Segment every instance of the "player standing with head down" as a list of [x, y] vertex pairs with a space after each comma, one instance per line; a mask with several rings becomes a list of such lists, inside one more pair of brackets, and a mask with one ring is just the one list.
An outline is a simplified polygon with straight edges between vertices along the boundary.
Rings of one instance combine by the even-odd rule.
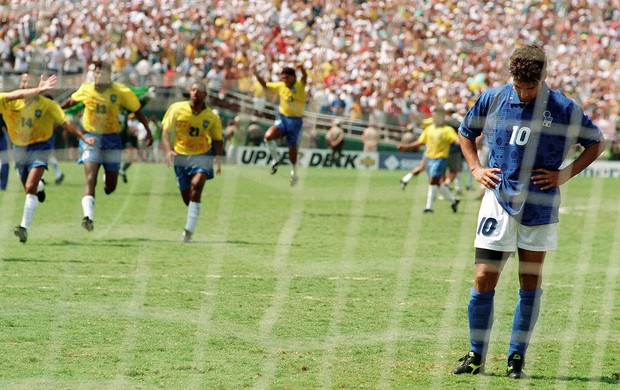
[[307, 73], [302, 64], [299, 64], [295, 67], [300, 70], [302, 77], [298, 81], [296, 70], [290, 67], [284, 67], [280, 74], [281, 81], [275, 82], [267, 82], [254, 70], [256, 78], [262, 87], [276, 92], [279, 96], [279, 114], [274, 124], [266, 132], [264, 138], [272, 159], [271, 168], [271, 174], [276, 174], [279, 161], [277, 154], [277, 141], [285, 136], [289, 151], [289, 160], [292, 166], [290, 177], [290, 185], [294, 187], [298, 180], [297, 167], [298, 148], [303, 126], [303, 115], [306, 99], [306, 93], [305, 89], [307, 82]]
[[217, 175], [221, 173], [220, 159], [223, 152], [223, 146], [222, 125], [219, 116], [206, 106], [205, 100], [207, 95], [205, 83], [197, 81], [190, 84], [190, 101], [173, 103], [168, 109], [162, 121], [162, 140], [166, 153], [167, 164], [174, 166], [175, 173], [183, 201], [188, 206], [186, 223], [183, 233], [183, 243], [191, 242], [201, 210], [201, 196], [206, 181], [214, 178], [213, 163], [215, 159]]
[[83, 120], [86, 137], [95, 139], [94, 145], [79, 142], [82, 153], [79, 162], [84, 164], [86, 183], [85, 192], [82, 201], [83, 213], [82, 226], [88, 231], [92, 231], [94, 227], [95, 190], [99, 169], [102, 164], [105, 170], [104, 181], [104, 193], [109, 194], [115, 190], [117, 185], [123, 145], [120, 134], [119, 111], [124, 108], [129, 111], [134, 113], [147, 131], [147, 146], [153, 142], [148, 119], [141, 110], [140, 102], [135, 93], [121, 83], [112, 82], [112, 72], [110, 64], [101, 62], [95, 62], [94, 75], [94, 82], [86, 82], [62, 104], [62, 108], [69, 108], [81, 102], [85, 106]]
[[[477, 374], [483, 371], [493, 319], [494, 293], [503, 267], [510, 254], [518, 251], [520, 288], [512, 326], [506, 373], [508, 377], [517, 379], [525, 377], [523, 370], [526, 352], [532, 331], [537, 320], [540, 306], [543, 262], [547, 251], [556, 249], [560, 186], [591, 164], [606, 149], [602, 133], [577, 104], [560, 93], [550, 89], [545, 82], [547, 60], [544, 51], [534, 45], [515, 49], [510, 58], [509, 70], [513, 82], [484, 92], [467, 114], [459, 129], [461, 148], [474, 178], [486, 188], [479, 212], [475, 243], [476, 273], [469, 300], [468, 311], [471, 348], [454, 370], [453, 374]], [[484, 168], [476, 152], [476, 138], [482, 134], [488, 137], [490, 152], [488, 168]], [[561, 168], [569, 150], [576, 143], [586, 148], [573, 162]]]
[[14, 233], [22, 243], [26, 243], [29, 230], [39, 203], [45, 200], [41, 179], [47, 166], [50, 155], [54, 148], [53, 132], [55, 123], [60, 124], [67, 131], [83, 139], [84, 135], [70, 122], [58, 104], [54, 100], [38, 95], [52, 88], [56, 83], [56, 76], [52, 76], [46, 80], [41, 77], [38, 88], [28, 88], [29, 82], [29, 74], [22, 74], [20, 81], [20, 90], [0, 94], [0, 113], [6, 122], [7, 130], [13, 144], [13, 154], [17, 170], [25, 190], [26, 196], [21, 224], [14, 228]]

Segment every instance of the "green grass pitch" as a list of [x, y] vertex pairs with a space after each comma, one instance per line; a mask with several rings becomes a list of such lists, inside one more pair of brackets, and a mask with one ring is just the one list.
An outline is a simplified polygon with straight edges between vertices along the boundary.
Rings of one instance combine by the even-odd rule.
[[423, 214], [427, 185], [424, 174], [414, 179], [403, 192], [397, 183], [403, 172], [303, 169], [298, 187], [290, 188], [285, 167], [272, 177], [266, 168], [224, 165], [223, 174], [204, 186], [202, 213], [191, 245], [180, 243], [186, 215], [171, 168], [156, 164], [136, 164], [128, 171], [129, 182], [107, 197], [98, 183], [94, 232], [81, 229], [81, 199], [85, 180], [80, 166], [64, 163], [66, 178], [62, 185], [47, 184], [47, 200], [38, 207], [27, 244], [20, 244], [11, 229], [20, 222], [25, 197], [13, 171], [8, 190], [0, 195], [0, 389], [239, 389], [380, 388], [384, 389], [539, 388], [617, 388], [620, 369], [620, 283], [620, 180], [576, 177], [564, 186], [558, 250], [548, 254], [544, 271], [542, 308], [524, 369], [532, 378], [516, 384], [504, 376], [506, 354], [517, 289], [516, 261], [511, 258], [497, 287], [495, 321], [485, 376], [456, 377], [449, 373], [469, 346], [466, 307], [473, 274], [473, 237], [478, 206], [477, 191], [464, 194], [458, 213], [453, 215], [448, 202], [437, 200], [435, 214]]

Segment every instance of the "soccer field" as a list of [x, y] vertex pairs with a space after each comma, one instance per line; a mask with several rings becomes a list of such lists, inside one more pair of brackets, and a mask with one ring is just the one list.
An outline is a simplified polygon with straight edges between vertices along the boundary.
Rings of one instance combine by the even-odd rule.
[[0, 389], [116, 389], [139, 388], [195, 389], [234, 389], [383, 388], [388, 389], [535, 388], [582, 389], [617, 387], [620, 368], [619, 262], [620, 244], [620, 180], [578, 177], [564, 185], [558, 250], [548, 254], [544, 271], [542, 308], [524, 369], [532, 378], [516, 383], [504, 376], [506, 354], [518, 285], [515, 260], [509, 260], [497, 289], [494, 326], [485, 376], [467, 377], [449, 374], [468, 348], [467, 305], [473, 274], [473, 238], [478, 208], [477, 191], [466, 192], [455, 215], [446, 201], [437, 201], [434, 214], [423, 214], [427, 188], [426, 176], [420, 175], [402, 192], [398, 184], [402, 172], [302, 168], [299, 185], [290, 189], [287, 168], [271, 176], [266, 167], [223, 166], [223, 174], [204, 186], [202, 213], [191, 245], [180, 243], [187, 212], [176, 187], [172, 169], [158, 164], [136, 164], [128, 171], [129, 182], [107, 197], [98, 183], [94, 232], [86, 232], [81, 226], [84, 179], [81, 166], [64, 163], [66, 178], [62, 185], [47, 184], [47, 200], [39, 206], [26, 244], [20, 244], [11, 229], [20, 222], [25, 196], [12, 170], [8, 190], [0, 195]]

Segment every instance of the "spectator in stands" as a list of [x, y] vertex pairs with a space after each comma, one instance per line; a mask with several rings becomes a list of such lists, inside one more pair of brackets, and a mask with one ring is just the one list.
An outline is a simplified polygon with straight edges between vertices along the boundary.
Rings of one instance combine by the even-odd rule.
[[329, 147], [332, 151], [331, 157], [332, 161], [336, 167], [340, 167], [341, 163], [342, 153], [344, 145], [344, 131], [341, 126], [341, 120], [334, 120], [332, 127], [328, 130], [325, 136], [325, 139]]

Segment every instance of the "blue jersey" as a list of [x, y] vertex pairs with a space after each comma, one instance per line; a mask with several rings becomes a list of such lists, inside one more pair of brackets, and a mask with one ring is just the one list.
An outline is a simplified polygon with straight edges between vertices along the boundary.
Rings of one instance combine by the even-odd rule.
[[525, 104], [521, 102], [512, 84], [495, 88], [483, 93], [467, 114], [459, 128], [459, 134], [473, 141], [482, 133], [487, 137], [490, 151], [488, 164], [490, 168], [499, 168], [502, 172], [497, 175], [502, 179], [493, 190], [500, 205], [510, 214], [518, 218], [521, 224], [531, 226], [559, 222], [558, 214], [560, 199], [558, 186], [541, 192], [540, 185], [532, 185], [530, 178], [534, 169], [559, 170], [571, 146], [577, 144], [586, 148], [604, 140], [602, 133], [577, 104], [560, 93], [550, 89], [544, 82], [535, 103]]

